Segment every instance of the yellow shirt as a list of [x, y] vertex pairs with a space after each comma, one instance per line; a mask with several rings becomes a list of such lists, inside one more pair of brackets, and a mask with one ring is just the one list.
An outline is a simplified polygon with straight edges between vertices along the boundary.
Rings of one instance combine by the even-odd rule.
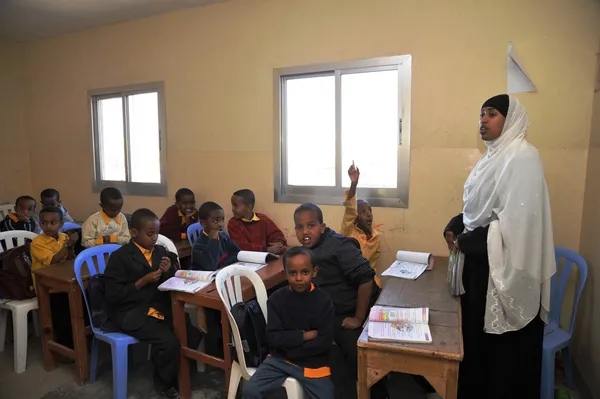
[[[146, 259], [150, 268], [152, 265], [152, 259], [153, 249], [148, 249], [144, 248], [139, 245], [134, 241], [133, 240], [134, 243], [142, 253]], [[160, 320], [164, 320], [164, 315], [154, 308], [150, 307], [147, 314], [148, 315], [155, 318]]]
[[[40, 234], [32, 240], [30, 247], [30, 251], [32, 263], [32, 271], [50, 265], [54, 256], [62, 249], [63, 249], [65, 244], [68, 240], [67, 234], [59, 232], [57, 239], [46, 235], [44, 232]], [[61, 262], [67, 259], [68, 252], [66, 252], [64, 258], [59, 261]], [[34, 289], [35, 287], [35, 278], [34, 280]]]
[[99, 211], [88, 218], [82, 226], [82, 245], [87, 248], [104, 244], [103, 237], [104, 236], [109, 234], [111, 243], [117, 243], [121, 245], [127, 244], [131, 238], [127, 221], [124, 215], [121, 213], [114, 218], [111, 218], [102, 211]]
[[[365, 258], [369, 260], [371, 267], [377, 272], [376, 265], [380, 255], [380, 233], [373, 229], [372, 234], [370, 237], [356, 225], [357, 210], [356, 195], [355, 195], [350, 199], [348, 199], [348, 191], [346, 191], [344, 204], [345, 206], [345, 210], [340, 233], [346, 236], [354, 238], [359, 242], [362, 253]], [[382, 286], [380, 278], [375, 275], [375, 282], [380, 287]]]

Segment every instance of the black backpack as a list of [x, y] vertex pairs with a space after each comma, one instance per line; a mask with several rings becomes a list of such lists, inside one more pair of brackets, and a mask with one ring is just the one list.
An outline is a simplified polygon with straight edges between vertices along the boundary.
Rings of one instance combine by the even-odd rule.
[[[252, 300], [245, 303], [240, 302], [236, 304], [231, 308], [231, 312], [237, 324], [241, 336], [245, 360], [247, 367], [258, 367], [270, 352], [267, 344], [266, 327], [266, 321], [257, 300]], [[233, 352], [236, 359], [237, 359], [237, 352]]]
[[0, 296], [7, 299], [20, 300], [35, 298], [36, 294], [33, 284], [33, 280], [31, 270], [30, 243], [9, 250], [3, 253], [1, 257], [0, 282]]
[[105, 285], [104, 276], [101, 274], [97, 274], [90, 277], [88, 283], [87, 292], [88, 290], [88, 301], [91, 313], [91, 321], [94, 327], [99, 328], [103, 331], [108, 332], [114, 332], [118, 331], [111, 319], [110, 319], [108, 306], [106, 301], [105, 292]]

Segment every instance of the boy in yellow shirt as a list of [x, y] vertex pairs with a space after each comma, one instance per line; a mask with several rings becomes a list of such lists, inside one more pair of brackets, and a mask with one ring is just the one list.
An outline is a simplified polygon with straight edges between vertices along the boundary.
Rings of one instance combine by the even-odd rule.
[[120, 191], [114, 187], [107, 187], [102, 190], [100, 194], [100, 206], [102, 210], [90, 216], [84, 223], [82, 227], [82, 246], [88, 248], [98, 245], [113, 243], [124, 245], [130, 241], [131, 237], [126, 217], [121, 212], [123, 205], [123, 197]]
[[[363, 256], [370, 262], [370, 266], [376, 271], [376, 267], [377, 261], [380, 255], [380, 233], [372, 227], [373, 217], [371, 205], [365, 200], [356, 200], [356, 190], [359, 179], [360, 172], [353, 162], [348, 171], [351, 182], [350, 189], [346, 191], [345, 200], [345, 209], [340, 232], [343, 235], [354, 238], [359, 242]], [[379, 277], [375, 275], [375, 281], [380, 289], [382, 285]]]
[[[58, 231], [64, 225], [62, 210], [57, 207], [43, 207], [39, 213], [40, 222], [40, 226], [43, 232], [33, 239], [30, 246], [30, 251], [32, 263], [32, 270], [34, 270], [74, 258], [73, 248], [79, 237], [77, 232], [72, 232], [68, 235]], [[70, 313], [65, 311], [69, 306], [68, 293], [52, 293], [50, 296], [50, 302], [52, 317], [52, 322], [57, 342], [60, 344], [69, 348], [73, 348], [73, 342], [70, 318]]]

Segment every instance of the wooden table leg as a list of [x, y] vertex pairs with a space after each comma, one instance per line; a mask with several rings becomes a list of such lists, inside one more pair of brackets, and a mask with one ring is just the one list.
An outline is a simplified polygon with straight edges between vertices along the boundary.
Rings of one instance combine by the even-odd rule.
[[52, 317], [50, 303], [49, 291], [48, 287], [44, 285], [44, 278], [36, 274], [34, 278], [36, 279], [36, 288], [41, 329], [41, 335], [44, 364], [44, 369], [47, 371], [53, 371], [56, 367], [56, 363], [52, 352], [46, 344], [54, 339], [54, 334], [52, 322]]
[[221, 308], [221, 325], [222, 329], [223, 351], [225, 366], [225, 386], [229, 388], [230, 377], [231, 379], [232, 359], [231, 347], [230, 345], [231, 335], [229, 319], [226, 312], [224, 308]]
[[456, 365], [448, 370], [446, 381], [445, 391], [445, 395], [443, 395], [444, 399], [457, 399], [458, 383], [458, 378], [459, 368], [457, 363]]
[[[172, 306], [174, 331], [182, 347], [187, 346], [187, 335], [184, 308], [184, 302], [176, 299], [172, 296]], [[183, 352], [180, 354], [179, 375], [178, 377], [179, 381], [179, 391], [181, 398], [188, 399], [191, 395], [191, 383], [190, 378], [189, 363], [188, 359], [184, 357]]]
[[368, 385], [368, 381], [367, 356], [367, 350], [363, 348], [359, 347], [357, 348], [358, 352], [358, 399], [370, 399], [370, 390]]
[[75, 357], [75, 363], [77, 383], [80, 385], [87, 383], [89, 379], [89, 362], [87, 348], [87, 341], [85, 331], [83, 304], [83, 299], [81, 290], [79, 284], [72, 284], [68, 293], [73, 338]]

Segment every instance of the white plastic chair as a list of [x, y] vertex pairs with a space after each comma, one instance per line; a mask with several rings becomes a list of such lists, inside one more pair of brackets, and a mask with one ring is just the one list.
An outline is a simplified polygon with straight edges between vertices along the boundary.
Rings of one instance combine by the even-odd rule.
[[[253, 286], [256, 293], [256, 299], [266, 320], [267, 320], [267, 293], [263, 281], [257, 273], [243, 266], [232, 265], [220, 270], [216, 277], [216, 286], [220, 297], [224, 305], [231, 327], [234, 344], [239, 362], [233, 361], [228, 391], [228, 399], [235, 399], [239, 385], [240, 379], [249, 380], [256, 370], [256, 368], [247, 367], [245, 361], [240, 332], [231, 312], [231, 309], [234, 305], [243, 301], [241, 285], [241, 276], [249, 279]], [[304, 390], [300, 383], [294, 378], [288, 377], [282, 385], [286, 391], [288, 399], [304, 399]]]
[[[0, 299], [0, 352], [4, 352], [6, 333], [6, 327], [8, 311], [12, 312], [14, 348], [14, 373], [21, 373], [25, 371], [27, 358], [27, 347], [28, 329], [27, 316], [29, 312], [33, 310], [34, 314], [32, 315], [35, 333], [39, 338], [39, 320], [37, 312], [38, 306], [37, 297], [25, 300], [20, 300]], [[17, 247], [24, 245], [26, 239], [32, 240], [37, 236], [35, 233], [24, 231], [9, 231], [5, 232], [0, 232], [0, 253], [4, 252], [2, 242], [7, 250], [15, 248], [13, 239], [17, 240]]]
[[[165, 247], [169, 252], [175, 253], [178, 257], [178, 262], [179, 260], [178, 251], [174, 243], [170, 239], [163, 235], [159, 234], [157, 240], [156, 245], [160, 245]], [[199, 329], [197, 318], [196, 306], [186, 303], [184, 306], [184, 311], [189, 314], [191, 325], [197, 329]], [[197, 368], [198, 372], [205, 372], [206, 366], [201, 362], [197, 360]], [[200, 344], [198, 350], [204, 353], [205, 349], [205, 340], [203, 339]]]
[[14, 208], [14, 204], [3, 204], [1, 205], [0, 206], [0, 219], [3, 219], [12, 212]]

